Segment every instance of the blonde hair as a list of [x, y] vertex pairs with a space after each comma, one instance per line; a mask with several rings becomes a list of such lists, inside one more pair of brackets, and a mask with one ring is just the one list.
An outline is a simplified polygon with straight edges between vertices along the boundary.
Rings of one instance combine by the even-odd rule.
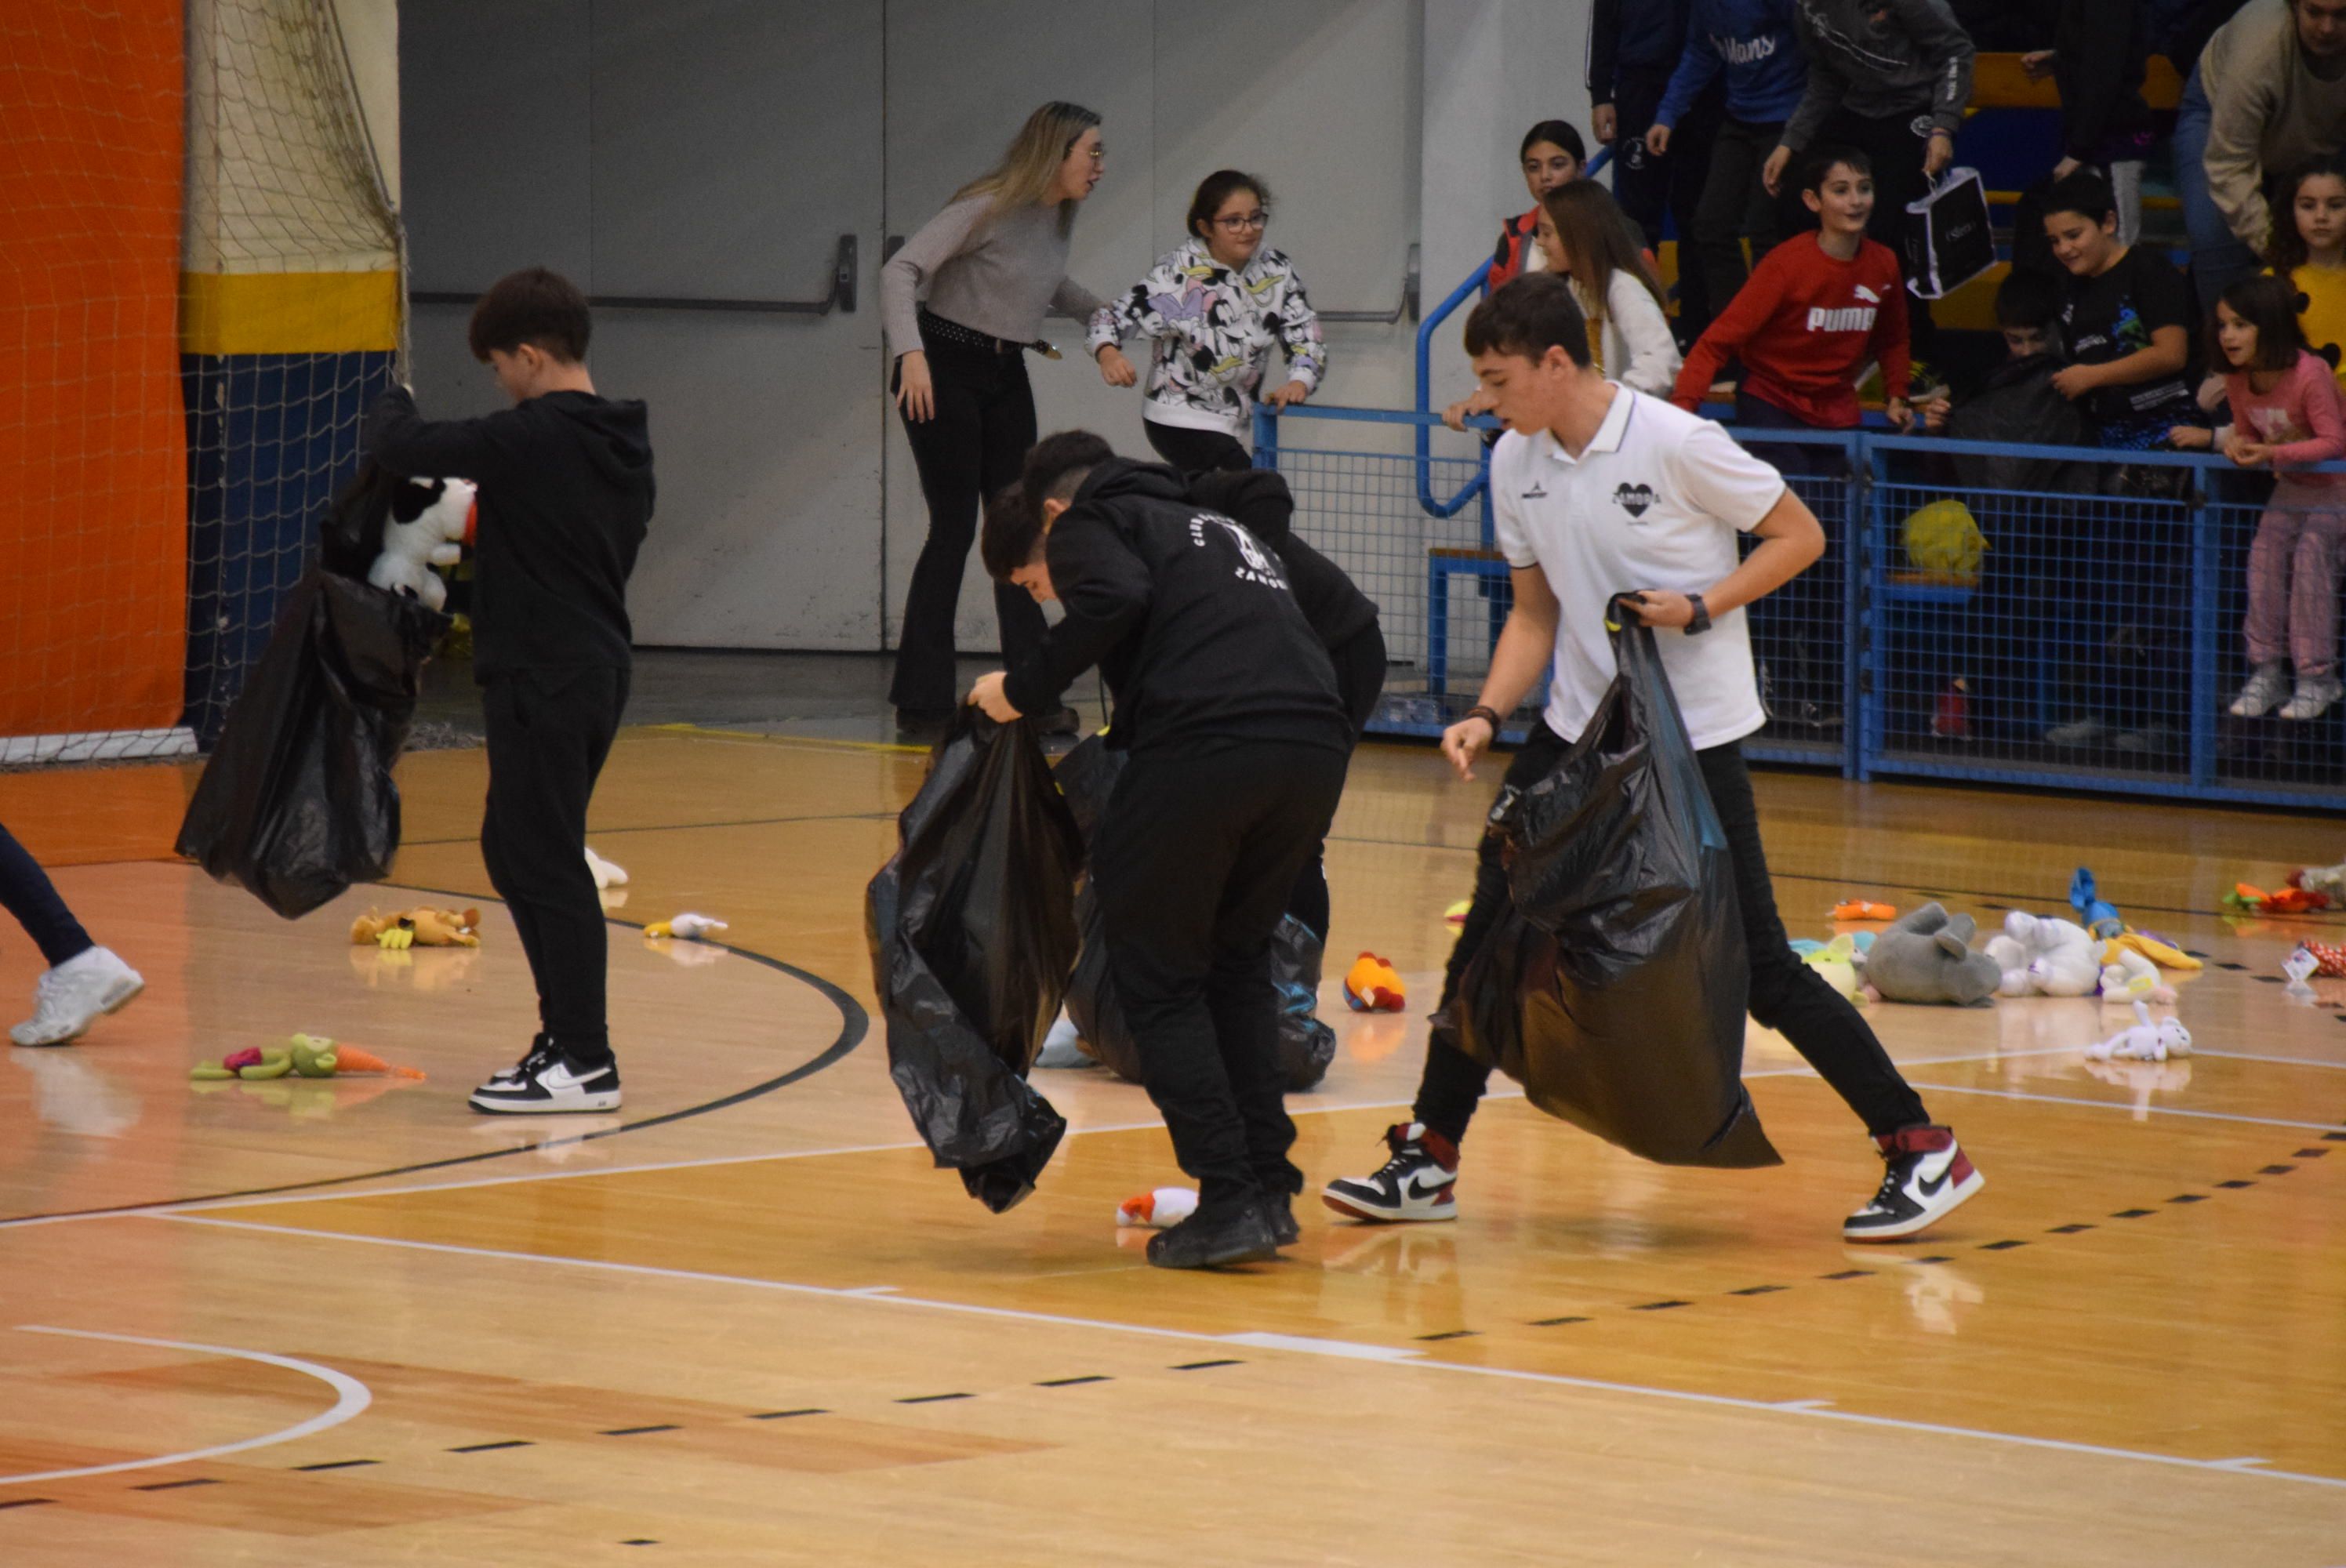
[[[988, 223], [1005, 211], [1041, 202], [1052, 188], [1063, 163], [1085, 131], [1102, 123], [1100, 114], [1081, 106], [1055, 99], [1032, 112], [993, 169], [961, 188], [951, 199], [956, 202], [973, 196], [988, 195], [994, 199], [982, 223]], [[1059, 204], [1058, 226], [1063, 236], [1072, 229], [1077, 203], [1066, 199]]]
[[1668, 313], [1667, 293], [1642, 253], [1641, 238], [1609, 192], [1597, 184], [1583, 180], [1558, 187], [1545, 197], [1542, 204], [1557, 235], [1564, 255], [1551, 259], [1552, 265], [1564, 266], [1568, 260], [1587, 270], [1588, 277], [1574, 273], [1572, 282], [1589, 296], [1592, 320], [1607, 315], [1607, 292], [1614, 273], [1627, 270], [1651, 294], [1658, 307]]

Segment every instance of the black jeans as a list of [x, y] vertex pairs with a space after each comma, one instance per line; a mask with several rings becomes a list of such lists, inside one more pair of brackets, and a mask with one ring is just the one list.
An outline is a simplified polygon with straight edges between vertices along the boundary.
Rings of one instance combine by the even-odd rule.
[[1730, 295], [1713, 294], [1706, 270], [1698, 262], [1694, 243], [1698, 207], [1704, 194], [1713, 143], [1721, 122], [1723, 93], [1716, 84], [1701, 95], [1674, 130], [1668, 154], [1657, 158], [1647, 149], [1644, 137], [1654, 122], [1671, 73], [1666, 68], [1655, 73], [1624, 73], [1617, 87], [1615, 99], [1619, 135], [1614, 167], [1614, 193], [1620, 208], [1641, 230], [1647, 245], [1658, 256], [1667, 218], [1673, 222], [1678, 244], [1677, 285], [1679, 336], [1691, 344]]
[[1211, 751], [1134, 755], [1119, 778], [1093, 844], [1092, 878], [1099, 897], [1109, 967], [1139, 1053], [1148, 1093], [1164, 1116], [1180, 1167], [1200, 1182], [1200, 1203], [1219, 1204], [1300, 1191], [1301, 1175], [1287, 1157], [1295, 1132], [1285, 1112], [1276, 1045], [1277, 996], [1270, 967], [1270, 939], [1301, 865], [1328, 829], [1348, 761], [1341, 751], [1273, 742], [1231, 742]]
[[[1340, 697], [1352, 720], [1356, 744], [1376, 709], [1388, 669], [1386, 647], [1379, 624], [1373, 623], [1329, 650], [1336, 673]], [[1298, 877], [1287, 910], [1324, 942], [1330, 934], [1331, 905], [1324, 868], [1325, 836], [1321, 837]]]
[[587, 805], [627, 702], [631, 673], [611, 666], [515, 671], [490, 678], [483, 692], [490, 772], [481, 850], [492, 884], [511, 912], [537, 990], [542, 1030], [583, 1065], [611, 1059], [606, 1011], [607, 932], [597, 889], [584, 859]]
[[[1750, 778], [1737, 743], [1728, 743], [1696, 754], [1729, 843], [1750, 970], [1749, 1013], [1761, 1024], [1780, 1031], [1877, 1135], [1928, 1122], [1927, 1112], [1854, 1006], [1790, 950], [1776, 905], [1760, 833]], [[1463, 1139], [1491, 1071], [1467, 1056], [1439, 1029], [1432, 1035], [1413, 1118], [1456, 1144]], [[1486, 833], [1480, 846], [1474, 901], [1446, 970], [1442, 1005], [1449, 1005], [1473, 957], [1510, 901], [1497, 836]], [[1526, 789], [1551, 771], [1569, 747], [1543, 723], [1535, 727], [1507, 769], [1505, 784]]]
[[[963, 576], [977, 528], [981, 502], [1015, 481], [1036, 436], [1036, 419], [1023, 352], [998, 352], [923, 338], [936, 404], [932, 419], [903, 418], [930, 515], [929, 530], [908, 589], [890, 701], [902, 710], [951, 710], [958, 697], [954, 627]], [[1041, 609], [1021, 587], [997, 583], [994, 596], [1005, 667], [1015, 667], [1042, 637], [1046, 624]]]
[[[1803, 159], [1816, 148], [1833, 144], [1851, 146], [1864, 152], [1872, 163], [1875, 202], [1866, 228], [1868, 236], [1890, 248], [1904, 275], [1907, 270], [1906, 234], [1911, 221], [1905, 206], [1928, 193], [1931, 182], [1922, 171], [1929, 143], [1929, 117], [1926, 113], [1875, 117], [1860, 117], [1841, 109], [1829, 117], [1809, 148], [1795, 158], [1785, 177], [1787, 197], [1799, 202], [1797, 188]], [[1915, 357], [1929, 360], [1936, 350], [1935, 326], [1928, 303], [1909, 291], [1906, 296], [1911, 349]], [[1787, 232], [1815, 230], [1821, 221], [1801, 203], [1798, 225]]]
[[[1691, 229], [1696, 264], [1703, 278], [1713, 314], [1725, 311], [1749, 278], [1743, 240], [1749, 239], [1751, 260], [1765, 255], [1784, 234], [1780, 201], [1769, 196], [1760, 179], [1760, 168], [1780, 140], [1782, 124], [1749, 122], [1729, 117], [1723, 119], [1710, 145], [1707, 175], [1703, 181]], [[1682, 250], [1681, 275], [1688, 267]]]
[[1144, 431], [1150, 445], [1166, 463], [1186, 474], [1219, 470], [1245, 470], [1254, 466], [1248, 450], [1239, 440], [1224, 432], [1167, 424], [1143, 417]]
[[37, 946], [48, 966], [54, 968], [96, 945], [59, 895], [47, 874], [5, 827], [0, 825], [0, 901]]

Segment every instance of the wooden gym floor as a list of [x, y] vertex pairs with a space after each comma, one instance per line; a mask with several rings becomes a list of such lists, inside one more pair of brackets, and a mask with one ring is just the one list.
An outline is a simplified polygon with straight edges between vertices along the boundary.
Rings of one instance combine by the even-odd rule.
[[[1747, 1067], [1784, 1168], [1705, 1174], [1645, 1166], [1504, 1097], [1477, 1121], [1453, 1227], [1360, 1228], [1310, 1205], [1290, 1260], [1216, 1277], [1153, 1272], [1112, 1219], [1118, 1198], [1178, 1178], [1142, 1092], [1096, 1071], [1038, 1075], [1076, 1129], [1026, 1206], [990, 1217], [919, 1150], [884, 1069], [860, 902], [923, 759], [892, 748], [676, 728], [629, 730], [596, 799], [594, 845], [633, 874], [616, 922], [698, 910], [731, 921], [730, 949], [655, 943], [614, 924], [612, 996], [629, 1099], [624, 1116], [524, 1124], [471, 1115], [463, 1095], [531, 1033], [528, 977], [473, 842], [484, 761], [476, 750], [412, 756], [400, 881], [289, 925], [168, 856], [191, 771], [158, 767], [0, 778], [0, 816], [44, 859], [95, 933], [145, 971], [148, 994], [68, 1051], [10, 1051], [0, 1073], [0, 1562], [8, 1564], [1181, 1563], [2330, 1564], [2346, 1563], [2346, 982], [2293, 1001], [2276, 979], [2295, 933], [2341, 923], [2220, 919], [2223, 891], [2346, 852], [2336, 820], [1764, 776], [1761, 799], [1788, 923], [1812, 935], [1843, 895], [2056, 911], [2080, 861], [2129, 915], [2211, 956], [2180, 1004], [2201, 1049], [2188, 1063], [2091, 1065], [2080, 1048], [2123, 1021], [2089, 1000], [1872, 1010], [1876, 1028], [1987, 1174], [1986, 1192], [1921, 1244], [1865, 1250], [1837, 1237], [1880, 1166], [1846, 1110], [1776, 1037], [1754, 1030]], [[1380, 951], [1430, 1000], [1489, 785], [1455, 785], [1430, 750], [1375, 746], [1362, 752], [1330, 851], [1339, 955]], [[1346, 1013], [1332, 972], [1322, 1006], [1344, 1045], [1325, 1085], [1295, 1105], [1312, 1179], [1371, 1168], [1415, 1080], [1423, 1023]], [[189, 1063], [301, 1029], [347, 1038], [429, 1071], [429, 1081], [189, 1084]], [[343, 941], [352, 913], [427, 901], [484, 908], [482, 949], [387, 954]], [[37, 960], [12, 931], [0, 944], [0, 998], [28, 999]]]

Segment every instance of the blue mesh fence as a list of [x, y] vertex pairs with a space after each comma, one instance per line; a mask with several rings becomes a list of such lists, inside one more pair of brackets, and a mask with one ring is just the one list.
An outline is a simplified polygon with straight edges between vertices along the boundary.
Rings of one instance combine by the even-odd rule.
[[[1777, 465], [1826, 527], [1828, 554], [1805, 575], [1753, 608], [1750, 629], [1769, 727], [1746, 745], [1756, 759], [1830, 766], [1851, 777], [1916, 776], [2292, 805], [2346, 807], [2346, 703], [2337, 701], [2339, 566], [2346, 557], [2346, 473], [2276, 482], [2218, 457], [1975, 443], [1877, 433], [1750, 432], [1745, 444]], [[1433, 736], [1474, 702], [1509, 602], [1506, 566], [1492, 546], [1482, 458], [1375, 452], [1366, 424], [1423, 425], [1433, 415], [1305, 407], [1258, 420], [1258, 462], [1285, 473], [1298, 495], [1298, 530], [1349, 569], [1381, 606], [1392, 667], [1374, 732]], [[2278, 688], [2232, 712], [2258, 663], [2279, 666]], [[1535, 692], [1509, 727], [1526, 727], [1545, 698]]]

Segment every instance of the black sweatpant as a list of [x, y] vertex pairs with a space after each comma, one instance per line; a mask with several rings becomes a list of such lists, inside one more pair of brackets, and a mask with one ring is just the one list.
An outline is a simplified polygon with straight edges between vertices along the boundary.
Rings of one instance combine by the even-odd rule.
[[0, 901], [38, 947], [47, 966], [53, 968], [96, 946], [56, 891], [48, 875], [4, 826], [0, 826]]
[[1150, 445], [1165, 462], [1184, 474], [1219, 470], [1243, 471], [1254, 466], [1248, 450], [1237, 438], [1224, 432], [1167, 424], [1143, 417], [1144, 431]]
[[[1922, 170], [1931, 134], [1928, 113], [1868, 118], [1839, 109], [1827, 119], [1810, 148], [1843, 144], [1864, 151], [1872, 164], [1875, 202], [1867, 225], [1867, 236], [1889, 247], [1904, 274], [1907, 270], [1906, 233], [1911, 221], [1905, 206], [1928, 193], [1931, 182]], [[1911, 348], [1914, 358], [1931, 360], [1936, 351], [1935, 326], [1929, 303], [1909, 291], [1906, 299]], [[1797, 189], [1805, 152], [1796, 156], [1785, 177], [1785, 195], [1799, 207], [1800, 216], [1787, 233], [1818, 229], [1821, 218], [1807, 211]]]
[[[1328, 651], [1336, 672], [1340, 697], [1352, 721], [1355, 745], [1376, 710], [1387, 672], [1387, 651], [1379, 624], [1372, 623]], [[1310, 858], [1298, 877], [1287, 910], [1324, 942], [1329, 938], [1331, 904], [1324, 868], [1324, 835], [1314, 846]]]
[[1296, 1135], [1285, 1110], [1276, 1049], [1277, 995], [1270, 967], [1270, 940], [1300, 868], [1326, 830], [1341, 788], [1347, 756], [1339, 750], [1280, 743], [1232, 741], [1209, 752], [1135, 753], [1120, 776], [1094, 841], [1091, 874], [1099, 897], [1109, 968], [1138, 1050], [1148, 1092], [1165, 1118], [1178, 1165], [1199, 1182], [1201, 1205], [1225, 1205], [1266, 1193], [1290, 1196], [1301, 1188], [1301, 1174], [1286, 1157]]
[[[903, 415], [929, 513], [929, 531], [911, 578], [900, 634], [890, 701], [902, 710], [951, 710], [958, 698], [954, 625], [964, 571], [976, 532], [982, 501], [1015, 481], [1036, 436], [1036, 420], [1024, 352], [1001, 352], [932, 339], [924, 334], [923, 343], [935, 396], [933, 415], [923, 422]], [[1040, 606], [1021, 587], [997, 583], [994, 595], [1005, 667], [1017, 667], [1044, 635], [1046, 621]]]
[[[1729, 743], [1697, 753], [1708, 789], [1729, 841], [1750, 972], [1749, 1014], [1762, 1024], [1780, 1031], [1877, 1135], [1928, 1122], [1927, 1112], [1856, 1009], [1791, 951], [1777, 909], [1759, 830], [1754, 795], [1739, 744]], [[1466, 1055], [1438, 1029], [1432, 1036], [1413, 1118], [1456, 1144], [1463, 1139], [1491, 1071]], [[1510, 899], [1496, 834], [1486, 833], [1480, 845], [1474, 901], [1446, 970], [1442, 1005], [1451, 1003], [1464, 971]], [[1569, 746], [1543, 722], [1535, 727], [1507, 769], [1505, 784], [1525, 789], [1553, 770]]]
[[[1724, 311], [1748, 280], [1750, 265], [1743, 243], [1749, 239], [1750, 261], [1765, 255], [1780, 239], [1786, 228], [1778, 199], [1770, 197], [1760, 177], [1763, 165], [1780, 141], [1782, 123], [1750, 122], [1724, 117], [1709, 146], [1708, 165], [1692, 226], [1694, 268], [1702, 275], [1713, 315]], [[1680, 276], [1689, 268], [1681, 229]]]
[[1668, 66], [1658, 71], [1621, 73], [1615, 97], [1619, 134], [1614, 167], [1614, 194], [1620, 208], [1641, 230], [1647, 247], [1658, 257], [1668, 218], [1674, 226], [1678, 245], [1677, 276], [1679, 337], [1690, 345], [1729, 298], [1713, 296], [1705, 270], [1698, 264], [1694, 243], [1698, 209], [1704, 191], [1712, 146], [1723, 116], [1723, 91], [1715, 84], [1702, 94], [1673, 131], [1670, 152], [1658, 158], [1646, 148], [1645, 135], [1654, 123], [1672, 71]]
[[611, 1060], [606, 1010], [607, 945], [603, 909], [584, 857], [587, 804], [625, 708], [631, 672], [607, 665], [516, 671], [491, 677], [483, 692], [490, 774], [481, 846], [490, 881], [511, 912], [537, 990], [542, 1031], [582, 1065]]

